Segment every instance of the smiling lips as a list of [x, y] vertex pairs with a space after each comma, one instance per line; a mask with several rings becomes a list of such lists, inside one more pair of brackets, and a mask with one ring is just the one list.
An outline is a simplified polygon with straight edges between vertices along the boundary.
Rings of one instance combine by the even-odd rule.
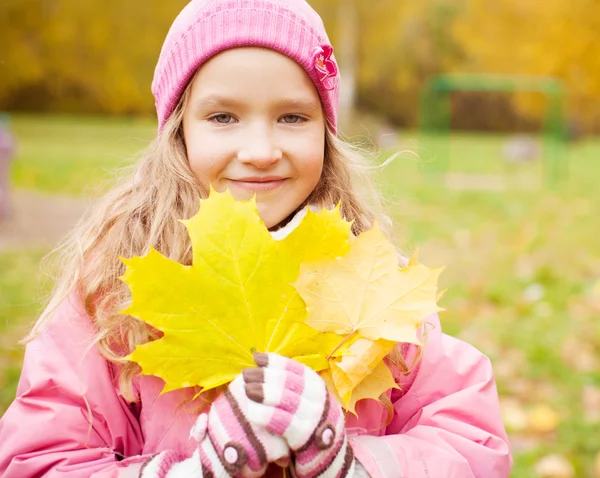
[[272, 176], [265, 177], [248, 177], [237, 179], [228, 179], [228, 182], [242, 189], [253, 191], [270, 191], [275, 189], [284, 184], [287, 178]]

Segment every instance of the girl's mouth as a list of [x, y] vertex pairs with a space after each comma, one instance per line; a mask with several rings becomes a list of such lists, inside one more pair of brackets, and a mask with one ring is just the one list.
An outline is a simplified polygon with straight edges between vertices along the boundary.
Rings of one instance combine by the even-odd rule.
[[230, 179], [227, 180], [228, 183], [234, 186], [245, 190], [261, 192], [270, 191], [275, 189], [283, 185], [288, 178], [284, 178], [267, 177], [265, 178], [243, 178], [238, 180]]

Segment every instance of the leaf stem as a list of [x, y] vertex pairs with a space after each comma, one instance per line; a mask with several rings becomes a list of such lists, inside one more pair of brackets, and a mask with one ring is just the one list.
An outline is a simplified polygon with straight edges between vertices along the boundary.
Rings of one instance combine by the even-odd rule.
[[358, 330], [354, 330], [354, 331], [344, 338], [334, 349], [327, 357], [328, 358], [325, 359], [330, 360], [334, 353], [339, 350], [342, 346], [357, 334]]

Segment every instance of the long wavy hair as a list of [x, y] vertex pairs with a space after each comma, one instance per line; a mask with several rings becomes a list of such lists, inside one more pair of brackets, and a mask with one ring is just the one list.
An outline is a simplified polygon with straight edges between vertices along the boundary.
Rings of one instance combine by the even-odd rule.
[[[52, 307], [73, 293], [78, 294], [96, 330], [95, 343], [103, 357], [118, 366], [120, 391], [125, 400], [134, 401], [133, 379], [140, 371], [138, 365], [123, 358], [138, 345], [156, 339], [158, 333], [138, 319], [118, 313], [131, 303], [130, 289], [119, 277], [124, 273], [124, 266], [119, 258], [145, 255], [152, 246], [167, 258], [190, 266], [192, 259], [191, 243], [186, 230], [179, 220], [190, 218], [198, 211], [200, 198], [205, 198], [208, 193], [193, 174], [188, 163], [182, 128], [182, 115], [189, 102], [190, 90], [188, 86], [174, 112], [156, 138], [141, 155], [139, 161], [118, 185], [96, 203], [52, 255], [58, 262], [62, 271], [56, 282], [48, 312], [37, 321], [25, 341], [33, 339], [50, 320]], [[329, 205], [340, 203], [342, 216], [353, 223], [352, 232], [357, 235], [370, 228], [376, 218], [385, 230], [390, 230], [390, 221], [382, 214], [380, 198], [372, 185], [369, 173], [372, 158], [367, 151], [338, 138], [327, 125], [323, 171], [317, 186], [307, 199], [306, 204]], [[389, 358], [404, 370], [408, 370], [400, 354], [394, 352]]]

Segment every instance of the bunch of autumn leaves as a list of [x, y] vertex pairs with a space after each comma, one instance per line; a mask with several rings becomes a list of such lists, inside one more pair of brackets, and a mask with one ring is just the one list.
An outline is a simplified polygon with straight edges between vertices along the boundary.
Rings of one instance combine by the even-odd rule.
[[253, 351], [274, 352], [301, 362], [319, 372], [347, 410], [354, 412], [356, 401], [366, 398], [375, 398], [396, 385], [384, 360], [398, 342], [418, 343], [418, 325], [425, 317], [437, 311], [437, 280], [441, 269], [429, 269], [412, 258], [406, 267], [400, 268], [395, 249], [377, 225], [355, 238], [350, 231], [351, 224], [342, 219], [339, 208], [316, 212], [308, 211], [300, 223], [283, 239], [275, 240], [260, 220], [255, 201], [236, 201], [228, 192], [220, 194], [213, 191], [208, 199], [203, 200], [198, 214], [184, 222], [192, 242], [193, 262], [189, 267], [164, 257], [153, 249], [145, 256], [125, 260], [126, 270], [123, 279], [132, 291], [132, 303], [123, 313], [139, 318], [164, 333], [160, 339], [137, 347], [129, 358], [140, 365], [144, 374], [155, 375], [166, 381], [163, 392], [193, 386], [208, 390], [230, 382], [245, 368], [254, 366]]

